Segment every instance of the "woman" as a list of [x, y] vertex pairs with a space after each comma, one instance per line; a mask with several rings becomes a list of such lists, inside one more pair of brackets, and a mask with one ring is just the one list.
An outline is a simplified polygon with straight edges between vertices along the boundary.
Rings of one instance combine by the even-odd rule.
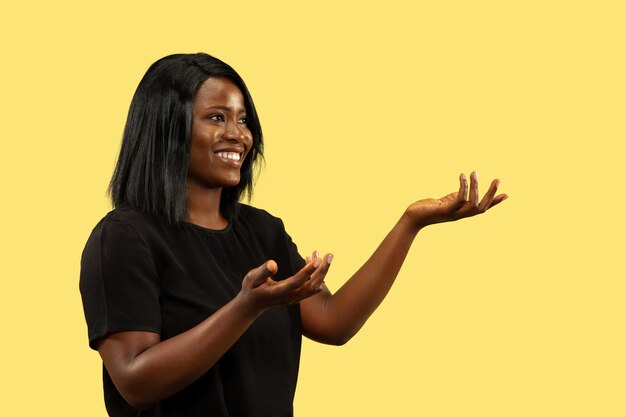
[[103, 360], [105, 403], [110, 416], [292, 416], [302, 334], [321, 343], [340, 345], [347, 342], [361, 327], [387, 294], [418, 231], [428, 225], [480, 214], [507, 198], [497, 194], [497, 179], [479, 202], [477, 176], [472, 172], [469, 186], [461, 174], [459, 190], [440, 199], [421, 200], [410, 206], [370, 258], [334, 295], [323, 283], [334, 255], [301, 257], [280, 220], [262, 210], [238, 203], [242, 194], [251, 192], [253, 166], [263, 151], [262, 133], [254, 105], [243, 80], [230, 66], [206, 54], [183, 54], [167, 56], [151, 66], [141, 81], [131, 103], [120, 155], [109, 189], [115, 209], [95, 227], [83, 253], [80, 286], [89, 332], [90, 347], [97, 349]]

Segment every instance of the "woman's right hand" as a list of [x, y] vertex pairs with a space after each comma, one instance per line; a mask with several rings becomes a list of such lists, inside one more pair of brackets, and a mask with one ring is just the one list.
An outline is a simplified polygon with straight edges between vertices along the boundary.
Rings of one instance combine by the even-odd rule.
[[278, 267], [275, 261], [269, 260], [262, 265], [248, 272], [244, 278], [240, 295], [255, 312], [261, 313], [273, 306], [292, 304], [319, 293], [323, 282], [330, 265], [318, 258], [309, 262], [299, 271], [295, 275], [280, 281], [276, 281], [271, 278], [278, 272]]

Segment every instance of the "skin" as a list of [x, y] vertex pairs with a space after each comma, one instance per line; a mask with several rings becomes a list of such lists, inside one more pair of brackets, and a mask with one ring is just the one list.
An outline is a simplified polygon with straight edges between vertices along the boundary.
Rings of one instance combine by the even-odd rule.
[[[462, 173], [459, 178], [459, 190], [438, 199], [426, 199], [415, 202], [406, 209], [396, 224], [365, 264], [333, 295], [323, 282], [330, 267], [333, 255], [329, 253], [322, 257], [316, 252], [308, 258], [305, 266], [293, 276], [279, 282], [271, 278], [279, 271], [276, 262], [269, 260], [243, 277], [241, 291], [235, 298], [195, 327], [163, 342], [158, 333], [137, 331], [110, 333], [98, 341], [98, 350], [115, 385], [127, 401], [136, 408], [147, 408], [185, 388], [212, 367], [258, 317], [271, 307], [300, 302], [303, 335], [323, 343], [339, 345], [346, 343], [362, 326], [388, 293], [417, 233], [428, 225], [456, 220], [483, 213], [508, 198], [505, 194], [496, 195], [499, 181], [494, 179], [483, 198], [479, 199], [477, 175], [474, 171], [470, 176], [470, 186]], [[209, 79], [202, 84], [194, 101], [187, 205], [190, 222], [210, 229], [223, 229], [229, 224], [219, 211], [221, 188], [238, 184], [240, 177], [239, 168], [220, 159], [215, 152], [226, 150], [241, 152], [243, 161], [252, 145], [252, 136], [245, 123], [245, 109], [243, 97], [237, 86], [228, 79], [217, 77]]]
[[245, 123], [246, 111], [242, 94], [234, 83], [226, 78], [217, 77], [208, 79], [200, 87], [195, 97], [193, 109], [190, 161], [187, 183], [187, 205], [190, 222], [212, 229], [222, 229], [227, 226], [227, 222], [220, 213], [219, 206], [222, 187], [238, 185], [240, 178], [240, 169], [226, 164], [216, 155], [216, 151], [237, 151], [242, 153], [241, 163], [252, 147], [253, 137]]

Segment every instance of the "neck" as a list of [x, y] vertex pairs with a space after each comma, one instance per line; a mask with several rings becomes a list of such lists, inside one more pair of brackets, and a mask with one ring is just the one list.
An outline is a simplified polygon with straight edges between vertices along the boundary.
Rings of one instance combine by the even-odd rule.
[[228, 221], [224, 218], [220, 212], [220, 205], [222, 188], [209, 188], [200, 186], [192, 182], [188, 181], [187, 186], [187, 210], [190, 222], [203, 227], [216, 230], [223, 229], [228, 226]]

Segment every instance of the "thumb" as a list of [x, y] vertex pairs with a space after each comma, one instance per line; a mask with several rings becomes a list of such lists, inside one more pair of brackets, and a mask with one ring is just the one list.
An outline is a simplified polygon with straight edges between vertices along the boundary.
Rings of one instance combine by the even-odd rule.
[[259, 286], [266, 281], [266, 279], [276, 274], [278, 268], [276, 262], [271, 259], [260, 266], [248, 272], [244, 279], [244, 285], [246, 283], [253, 288], [255, 288]]

